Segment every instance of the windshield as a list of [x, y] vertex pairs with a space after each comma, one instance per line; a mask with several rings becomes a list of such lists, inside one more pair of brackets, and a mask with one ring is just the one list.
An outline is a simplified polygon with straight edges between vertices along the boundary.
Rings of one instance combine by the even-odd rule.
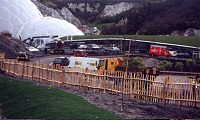
[[113, 47], [114, 50], [121, 50], [117, 47]]
[[22, 52], [18, 53], [18, 56], [26, 56], [26, 53], [25, 52]]
[[55, 63], [62, 63], [63, 62], [63, 58], [56, 58], [54, 62]]

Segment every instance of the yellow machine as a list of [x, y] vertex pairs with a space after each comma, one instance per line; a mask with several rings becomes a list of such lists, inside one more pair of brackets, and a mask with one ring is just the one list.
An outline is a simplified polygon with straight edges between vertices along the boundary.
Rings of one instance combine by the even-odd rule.
[[101, 66], [99, 70], [106, 70], [111, 72], [116, 71], [116, 67], [118, 66], [122, 66], [124, 61], [122, 58], [104, 58], [103, 61], [103, 66]]
[[69, 64], [68, 67], [77, 68], [81, 68], [93, 70], [97, 70], [104, 71], [104, 70], [111, 71], [111, 72], [116, 70], [116, 67], [119, 66], [123, 65], [123, 59], [121, 58], [97, 58], [81, 57], [73, 57], [73, 56], [68, 59], [69, 60]]

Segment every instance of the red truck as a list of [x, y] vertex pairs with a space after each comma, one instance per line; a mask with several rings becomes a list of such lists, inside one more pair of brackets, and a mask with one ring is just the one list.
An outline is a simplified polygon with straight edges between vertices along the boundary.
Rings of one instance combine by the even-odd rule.
[[169, 51], [167, 47], [167, 46], [156, 45], [152, 45], [150, 46], [150, 50], [149, 54], [153, 56], [160, 56], [171, 57], [172, 55]]

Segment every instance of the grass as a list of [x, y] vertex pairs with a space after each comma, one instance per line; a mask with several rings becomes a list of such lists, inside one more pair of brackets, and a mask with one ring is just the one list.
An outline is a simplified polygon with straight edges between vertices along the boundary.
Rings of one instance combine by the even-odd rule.
[[[163, 36], [147, 35], [125, 35], [125, 38], [134, 39], [138, 39], [142, 40], [151, 41], [167, 43], [177, 44], [184, 45], [200, 47], [200, 37], [195, 36], [197, 37], [180, 36]], [[72, 39], [87, 39], [104, 38], [121, 38], [124, 36], [122, 35], [93, 35], [89, 36], [76, 36]], [[63, 38], [61, 39], [68, 39], [65, 37]]]
[[0, 109], [2, 109], [2, 114], [7, 117], [5, 118], [14, 119], [119, 119], [119, 117], [103, 109], [99, 108], [94, 105], [91, 104], [82, 98], [82, 97], [67, 93], [61, 90], [45, 86], [39, 86], [35, 84], [29, 82], [25, 82], [16, 80], [13, 78], [11, 78], [0, 76]]

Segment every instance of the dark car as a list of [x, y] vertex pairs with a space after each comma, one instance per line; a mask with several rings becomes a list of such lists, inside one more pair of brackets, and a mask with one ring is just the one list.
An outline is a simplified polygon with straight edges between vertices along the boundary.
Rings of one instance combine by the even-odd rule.
[[83, 49], [78, 49], [73, 51], [73, 55], [77, 57], [84, 57], [88, 56], [88, 51]]
[[69, 65], [69, 61], [67, 57], [60, 57], [56, 58], [53, 62], [53, 65], [60, 65], [65, 66]]
[[178, 54], [174, 57], [183, 58], [189, 58], [192, 57], [188, 54], [190, 53], [176, 53]]
[[17, 56], [17, 60], [20, 61], [30, 61], [29, 55], [25, 52], [19, 52]]
[[103, 47], [103, 49], [104, 49], [106, 53], [120, 53], [121, 52], [119, 48], [114, 46], [110, 46], [108, 47]]

